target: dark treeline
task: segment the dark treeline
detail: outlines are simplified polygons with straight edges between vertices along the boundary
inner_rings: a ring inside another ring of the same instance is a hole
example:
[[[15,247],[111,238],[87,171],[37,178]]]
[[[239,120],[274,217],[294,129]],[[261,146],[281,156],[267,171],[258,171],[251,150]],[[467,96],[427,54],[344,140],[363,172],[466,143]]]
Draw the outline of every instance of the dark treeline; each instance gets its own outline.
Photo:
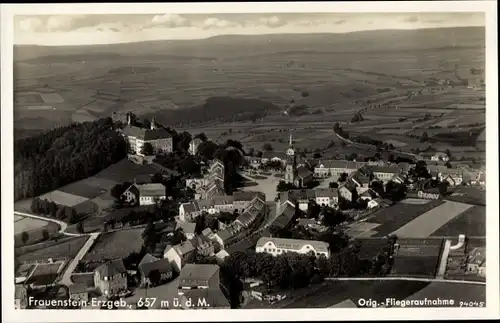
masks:
[[[14,196],[15,200],[37,196],[78,180],[86,178],[93,175],[112,164],[117,162],[126,156],[127,150],[127,143],[119,133],[115,131],[111,118],[105,118],[96,121],[70,125],[52,130],[40,135],[16,141],[14,147],[14,158],[15,162],[14,171]]]
[[[198,107],[168,111],[161,114],[158,119],[168,121],[168,123],[177,126],[191,124],[198,124],[213,121],[225,122],[240,121],[255,121],[271,112],[279,111],[278,107],[272,103],[262,101],[258,99],[249,99],[225,97],[213,97],[206,100],[204,104]]]

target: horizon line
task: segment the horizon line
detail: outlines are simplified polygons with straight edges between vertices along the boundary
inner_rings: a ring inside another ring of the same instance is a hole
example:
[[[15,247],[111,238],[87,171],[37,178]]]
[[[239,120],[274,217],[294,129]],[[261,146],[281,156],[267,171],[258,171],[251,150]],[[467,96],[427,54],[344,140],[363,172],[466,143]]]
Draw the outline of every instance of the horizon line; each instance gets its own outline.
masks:
[[[21,44],[13,44],[13,47],[48,47],[52,48],[57,47],[94,47],[115,45],[147,43],[167,41],[172,42],[179,42],[203,40],[207,40],[220,37],[235,36],[247,37],[252,36],[279,35],[308,35],[306,34],[315,35],[336,35],[374,32],[393,31],[409,31],[429,30],[454,29],[477,28],[486,29],[486,26],[469,25],[471,26],[448,26],[438,27],[434,26],[426,27],[425,26],[414,28],[393,28],[395,29],[388,28],[374,29],[358,30],[342,32],[309,32],[311,33],[303,32],[281,32],[271,33],[249,34],[240,34],[236,33],[230,34],[230,33],[197,38],[183,39],[159,39],[136,41],[128,41],[116,42],[105,44],[58,45]]]

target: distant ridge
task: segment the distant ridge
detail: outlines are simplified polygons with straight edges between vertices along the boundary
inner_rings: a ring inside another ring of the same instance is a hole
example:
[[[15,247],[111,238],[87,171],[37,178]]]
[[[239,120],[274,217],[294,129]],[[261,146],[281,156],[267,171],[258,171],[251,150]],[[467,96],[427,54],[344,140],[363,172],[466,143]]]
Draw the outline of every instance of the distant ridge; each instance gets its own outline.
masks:
[[[153,56],[164,55],[180,58],[186,56],[195,59],[221,59],[295,51],[299,48],[308,51],[345,53],[414,50],[455,47],[485,47],[485,27],[451,27],[447,28],[430,28],[410,30],[385,30],[361,31],[346,33],[281,34],[243,35],[221,35],[203,39],[189,40],[161,40],[103,45],[59,46],[14,45],[14,60],[18,62],[45,56],[44,62],[51,56],[102,54],[109,55],[113,53],[124,57],[149,55]]]

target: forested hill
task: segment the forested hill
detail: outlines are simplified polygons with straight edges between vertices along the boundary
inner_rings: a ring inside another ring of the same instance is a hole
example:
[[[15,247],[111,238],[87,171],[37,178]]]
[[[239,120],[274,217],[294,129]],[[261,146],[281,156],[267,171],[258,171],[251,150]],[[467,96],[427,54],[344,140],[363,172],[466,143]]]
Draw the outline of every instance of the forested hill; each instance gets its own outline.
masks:
[[[70,183],[93,175],[112,164],[117,162],[127,155],[127,143],[121,135],[115,131],[111,117],[94,121],[71,125],[51,130],[40,135],[16,141],[14,147],[14,196],[15,200],[37,196],[48,192]]]

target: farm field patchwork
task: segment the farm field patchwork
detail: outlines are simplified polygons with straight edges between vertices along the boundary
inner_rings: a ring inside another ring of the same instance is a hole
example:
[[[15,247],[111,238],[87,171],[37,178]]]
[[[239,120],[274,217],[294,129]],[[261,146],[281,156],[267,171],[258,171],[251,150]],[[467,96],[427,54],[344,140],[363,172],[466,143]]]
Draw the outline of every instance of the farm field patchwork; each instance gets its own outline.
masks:
[[[377,237],[383,237],[395,231],[406,224],[410,222],[424,213],[442,204],[444,201],[436,200],[428,203],[419,205],[411,204],[399,203],[384,209],[382,209],[369,218],[368,221],[374,223],[380,223],[381,225],[376,228],[377,233],[372,236]]]
[[[456,236],[460,234],[464,234],[467,236],[486,236],[486,206],[473,206],[450,221],[435,231],[431,236]]]
[[[100,236],[99,237],[91,249],[84,258],[84,260],[97,260],[110,259],[123,258],[130,254],[133,251],[139,252],[143,242],[141,235],[143,231],[143,228],[138,228],[134,229],[126,229],[107,233]]]
[[[400,237],[407,237],[424,238],[429,236],[438,229],[465,211],[472,207],[472,205],[456,202],[447,201],[442,204],[428,211],[401,227],[392,233]]]

